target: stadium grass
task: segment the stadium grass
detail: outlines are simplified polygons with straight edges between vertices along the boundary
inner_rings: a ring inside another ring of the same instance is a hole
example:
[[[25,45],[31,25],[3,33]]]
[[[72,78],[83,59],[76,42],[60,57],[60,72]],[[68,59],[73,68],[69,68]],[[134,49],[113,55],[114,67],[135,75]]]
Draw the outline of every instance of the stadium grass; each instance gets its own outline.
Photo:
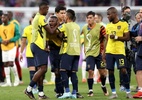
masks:
[[[24,68],[23,71],[23,78],[24,84],[20,85],[16,87],[0,87],[0,100],[29,100],[29,98],[24,94],[24,90],[27,86],[29,83],[29,73],[27,68]],[[88,89],[87,83],[82,83],[81,80],[82,82],[81,74],[81,70],[80,68],[78,73],[79,81],[79,92],[85,97],[82,99],[87,100],[106,100],[110,99],[108,97],[110,96],[104,96],[104,95],[101,89],[100,84],[94,84],[93,86],[94,96],[92,97],[87,97]],[[118,99],[114,99],[117,100],[129,100],[127,99],[126,98],[126,93],[119,91],[119,82],[118,71],[117,69],[115,70],[116,78],[115,76],[116,80],[116,88],[118,96]],[[54,85],[44,85],[44,91],[46,95],[50,97],[50,99],[48,100],[57,100],[57,98],[55,98]],[[136,81],[134,73],[132,72],[131,82],[131,86],[134,90],[136,86]],[[51,76],[50,69],[48,69],[48,72],[46,74],[46,79],[49,80],[50,80],[50,74]],[[109,91],[109,92],[111,96],[110,88],[108,84],[106,85]],[[36,93],[35,96],[37,99],[38,100],[38,96]],[[72,90],[71,84],[70,87]],[[72,99],[68,99],[66,100],[70,100]],[[132,94],[134,94],[133,92]],[[133,100],[132,98],[131,100]]]

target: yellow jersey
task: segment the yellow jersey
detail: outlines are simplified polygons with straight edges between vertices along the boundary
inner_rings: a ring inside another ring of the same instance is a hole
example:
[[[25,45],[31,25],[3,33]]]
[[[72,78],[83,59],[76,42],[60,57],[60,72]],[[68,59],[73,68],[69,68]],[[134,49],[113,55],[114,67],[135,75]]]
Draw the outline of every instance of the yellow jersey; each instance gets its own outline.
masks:
[[[108,35],[108,40],[106,48],[106,53],[115,54],[121,54],[125,55],[125,46],[123,41],[119,41],[114,39],[110,39],[110,35],[113,34],[119,37],[123,37],[124,33],[130,32],[129,31],[129,25],[126,23],[128,22],[120,21],[119,22],[115,24],[111,23],[107,24],[106,28],[106,32]]]
[[[44,28],[45,25],[47,25],[46,16],[42,15],[39,13],[37,13],[32,22],[32,38],[31,42],[34,43],[40,48],[44,50],[46,46],[46,40],[49,40],[47,39],[46,38],[46,30]]]
[[[10,40],[10,43],[9,44],[5,46],[6,45],[2,44],[1,45],[2,50],[11,50],[15,45],[16,47],[16,42],[20,37],[19,29],[18,28],[15,24],[11,23],[7,24],[9,25],[3,25],[5,24],[0,25],[0,42],[2,42],[4,40]]]
[[[30,45],[31,43],[32,29],[32,25],[30,25],[26,27],[25,26],[24,31],[22,37],[23,38],[27,38],[28,44],[27,43],[26,53],[26,57],[33,57],[33,54],[32,54]]]

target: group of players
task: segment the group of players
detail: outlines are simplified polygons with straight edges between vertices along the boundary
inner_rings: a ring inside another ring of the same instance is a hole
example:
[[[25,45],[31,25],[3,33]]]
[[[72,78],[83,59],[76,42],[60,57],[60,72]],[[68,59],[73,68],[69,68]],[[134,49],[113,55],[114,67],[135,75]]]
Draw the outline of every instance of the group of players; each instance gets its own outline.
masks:
[[[88,95],[89,97],[93,96],[93,82],[95,64],[100,74],[101,87],[105,96],[108,96],[109,94],[105,85],[106,81],[107,72],[106,68],[108,69],[109,83],[111,88],[112,94],[109,98],[113,99],[118,97],[115,87],[115,77],[114,72],[115,68],[114,66],[116,61],[117,67],[120,71],[121,76],[122,84],[125,88],[127,98],[142,98],[142,87],[140,82],[141,78],[140,76],[141,72],[141,66],[142,61],[141,54],[141,43],[142,39],[140,27],[136,28],[133,32],[129,32],[129,24],[125,21],[119,19],[117,10],[114,6],[107,9],[107,13],[108,19],[111,22],[107,24],[106,28],[102,25],[100,23],[96,23],[95,18],[95,12],[89,11],[86,15],[86,19],[87,23],[83,27],[81,32],[80,30],[80,26],[75,22],[76,18],[75,11],[71,9],[66,10],[66,8],[62,6],[57,6],[55,9],[55,15],[51,15],[48,23],[46,16],[48,12],[49,7],[46,2],[39,3],[39,12],[33,15],[29,22],[31,24],[25,28],[22,37],[20,55],[20,61],[23,57],[23,51],[26,46],[26,42],[28,39],[27,52],[26,50],[27,63],[29,68],[31,81],[27,87],[24,92],[30,99],[35,99],[32,90],[38,87],[38,93],[39,99],[48,99],[43,90],[43,80],[47,71],[48,66],[48,57],[49,55],[52,70],[51,71],[55,73],[55,91],[57,95],[57,98],[61,99],[70,98],[74,99],[79,98],[84,98],[79,94],[78,87],[78,79],[77,74],[78,68],[78,64],[81,50],[80,33],[84,35],[84,51],[86,59],[86,70],[88,73],[88,77],[87,81],[89,90]],[[3,30],[0,32],[1,40],[2,54],[4,65],[4,67],[13,66],[15,58],[14,57],[15,54],[12,52],[16,52],[15,43],[21,35],[14,24],[9,24],[8,18],[8,14],[4,13],[2,16],[2,20],[4,24],[1,26]],[[124,41],[129,41],[131,35],[137,43],[137,50],[138,52],[136,56],[136,75],[139,89],[137,93],[133,96],[131,96],[130,86],[130,82],[127,66],[128,68],[127,61],[125,55],[125,46]],[[71,93],[69,86],[69,76],[72,83],[73,88]],[[12,54],[10,59],[8,59],[10,55],[8,54]],[[138,15],[142,18],[139,12]],[[6,23],[3,21],[7,19]],[[138,23],[138,26],[142,25]],[[8,82],[10,80],[5,80]],[[8,57],[4,56],[8,55]]]

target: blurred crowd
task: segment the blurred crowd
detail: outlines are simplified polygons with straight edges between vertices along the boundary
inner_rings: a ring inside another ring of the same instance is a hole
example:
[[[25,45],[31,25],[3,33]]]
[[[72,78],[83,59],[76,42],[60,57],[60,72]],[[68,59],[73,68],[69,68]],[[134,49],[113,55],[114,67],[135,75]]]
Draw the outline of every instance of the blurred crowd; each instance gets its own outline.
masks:
[[[38,2],[44,1],[48,2],[50,6],[55,6],[61,4],[61,5],[72,6],[109,6],[113,5],[114,7],[114,5],[119,6],[121,2],[122,3],[123,1],[124,5],[137,6],[138,6],[142,5],[142,1],[140,0],[0,0],[0,6],[13,7],[34,7],[38,5],[40,3]]]

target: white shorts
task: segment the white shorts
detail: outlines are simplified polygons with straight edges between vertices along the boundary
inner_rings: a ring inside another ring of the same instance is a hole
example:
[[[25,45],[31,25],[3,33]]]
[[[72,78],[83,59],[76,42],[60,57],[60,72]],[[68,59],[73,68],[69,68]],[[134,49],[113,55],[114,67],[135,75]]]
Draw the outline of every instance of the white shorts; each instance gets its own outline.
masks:
[[[16,47],[16,46],[10,50],[4,51],[2,51],[2,61],[5,62],[11,61],[15,61],[16,55],[16,50],[17,52]]]

